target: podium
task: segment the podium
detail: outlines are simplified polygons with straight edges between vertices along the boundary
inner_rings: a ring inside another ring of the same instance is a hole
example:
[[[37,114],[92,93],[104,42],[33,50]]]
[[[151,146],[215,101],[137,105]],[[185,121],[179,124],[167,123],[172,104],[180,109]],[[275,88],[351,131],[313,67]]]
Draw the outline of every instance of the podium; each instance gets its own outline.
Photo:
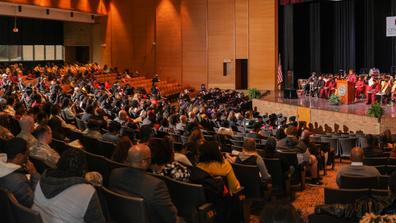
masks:
[[[347,81],[348,80],[337,80],[336,83],[337,92],[337,96],[340,97],[341,102],[344,104],[350,104],[354,102],[355,98],[355,84]]]

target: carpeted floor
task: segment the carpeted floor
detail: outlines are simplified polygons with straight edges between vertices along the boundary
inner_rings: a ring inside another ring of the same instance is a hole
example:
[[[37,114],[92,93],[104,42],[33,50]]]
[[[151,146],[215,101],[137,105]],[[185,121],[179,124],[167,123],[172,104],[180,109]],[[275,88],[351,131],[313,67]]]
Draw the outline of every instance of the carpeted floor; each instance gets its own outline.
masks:
[[[328,168],[326,176],[320,175],[323,177],[322,181],[324,185],[318,186],[311,186],[307,184],[305,190],[301,192],[297,192],[295,201],[293,203],[294,207],[300,211],[304,219],[307,219],[309,215],[313,213],[315,206],[324,203],[324,187],[337,188],[336,179],[337,170],[339,170],[342,166],[349,165],[351,161],[343,160],[341,164],[337,159],[335,166],[335,171]],[[258,216],[253,216],[252,214],[250,223],[259,223]],[[320,172],[323,174],[323,171]]]
[[[313,186],[307,185],[304,191],[296,193],[296,198],[293,203],[294,207],[301,211],[302,215],[306,220],[308,216],[314,212],[314,207],[319,204],[324,204],[324,187],[337,188],[336,179],[337,170],[339,170],[342,166],[349,165],[349,161],[343,160],[342,163],[336,162],[335,170],[327,169],[327,175],[322,178],[323,185],[319,186]]]

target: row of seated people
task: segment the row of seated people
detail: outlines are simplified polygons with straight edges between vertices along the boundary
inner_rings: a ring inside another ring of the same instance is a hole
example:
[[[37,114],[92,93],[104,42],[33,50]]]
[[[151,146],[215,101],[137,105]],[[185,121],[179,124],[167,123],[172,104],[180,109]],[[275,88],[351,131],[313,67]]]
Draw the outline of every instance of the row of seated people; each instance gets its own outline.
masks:
[[[396,209],[394,197],[396,190],[396,171],[390,172],[388,176],[382,175],[376,167],[365,165],[365,154],[361,148],[355,147],[352,151],[350,158],[351,164],[343,167],[338,171],[336,179],[339,189],[325,188],[325,204],[316,206],[314,214],[310,216],[310,222],[332,222],[336,221],[343,222],[361,222],[382,221],[379,219],[394,219]],[[388,220],[390,223],[394,220]]]
[[[34,133],[35,137],[30,134],[34,128],[34,120],[29,116],[22,116],[19,122],[23,131],[17,136],[26,138],[33,146],[37,144],[40,145],[37,149],[31,151],[30,156],[33,158],[37,158],[42,160],[50,167],[55,167],[58,159],[59,159],[59,155],[51,149],[48,145],[51,140],[52,134],[51,128],[47,126],[40,126],[35,129]],[[245,144],[244,151],[235,159],[243,163],[253,164],[257,163],[262,173],[263,181],[267,180],[270,178],[262,159],[251,160],[251,156],[257,156],[255,149],[255,140],[248,140]],[[185,180],[188,175],[187,173],[183,174],[183,172],[174,172],[170,171],[169,173],[175,174],[174,178],[182,181]],[[268,156],[271,152],[276,153],[275,149],[276,147],[276,141],[269,139],[269,144]],[[186,161],[188,159],[183,158],[183,155],[179,153],[178,156],[182,158],[180,162],[186,165],[198,162],[199,164],[200,159],[196,160]],[[220,154],[216,144],[205,144],[205,146],[212,149],[212,153],[214,152]],[[221,167],[218,171],[226,171],[222,174],[227,174],[229,168]],[[122,162],[126,162],[126,155],[115,161]],[[156,162],[160,161],[154,161],[153,170],[158,169]],[[53,136],[62,137],[61,134],[55,132]],[[198,142],[202,142],[205,140],[201,137],[198,137]],[[91,136],[92,131],[88,131],[85,135]],[[128,144],[128,140],[121,140],[124,144]],[[231,186],[237,184],[233,181],[230,182]],[[202,155],[204,149],[199,148]],[[171,158],[167,158],[167,162],[171,162]],[[286,164],[285,172],[289,169]],[[126,148],[130,146],[124,146],[124,153]],[[220,160],[221,155],[217,156]],[[292,137],[292,134],[287,134],[291,137]],[[150,148],[155,148],[155,146],[151,146]],[[290,127],[290,131],[294,129]],[[37,139],[38,142],[33,142]],[[117,137],[117,134],[113,135]],[[163,151],[162,149],[157,151]],[[112,156],[116,158],[116,155]],[[167,155],[170,156],[171,153]]]
[[[346,80],[351,83],[355,85],[355,101],[358,101],[363,95],[366,100],[366,104],[371,104],[377,102],[390,102],[394,100],[396,96],[396,84],[392,75],[384,75],[374,74],[370,76],[360,75],[362,76],[357,76],[353,69],[350,69],[348,75],[344,76],[338,75],[335,76],[331,75],[318,75],[315,73],[307,80],[304,91],[306,95],[316,96],[322,98],[329,98],[331,95],[336,93],[336,80]]]

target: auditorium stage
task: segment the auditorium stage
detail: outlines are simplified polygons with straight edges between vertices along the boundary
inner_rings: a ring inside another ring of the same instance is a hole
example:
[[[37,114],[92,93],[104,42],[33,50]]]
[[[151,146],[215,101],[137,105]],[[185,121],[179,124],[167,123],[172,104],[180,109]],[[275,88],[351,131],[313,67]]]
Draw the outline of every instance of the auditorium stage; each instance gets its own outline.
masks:
[[[329,132],[332,131],[355,132],[360,130],[367,134],[379,134],[386,129],[390,129],[392,133],[396,133],[396,105],[385,105],[383,106],[385,113],[381,120],[367,115],[367,110],[371,107],[362,102],[346,105],[341,105],[337,106],[329,104],[327,100],[319,98],[301,96],[297,99],[285,99],[280,95],[271,94],[261,99],[253,99],[253,106],[261,113],[281,113],[286,116],[297,116],[301,120],[307,121],[313,125],[316,130]]]

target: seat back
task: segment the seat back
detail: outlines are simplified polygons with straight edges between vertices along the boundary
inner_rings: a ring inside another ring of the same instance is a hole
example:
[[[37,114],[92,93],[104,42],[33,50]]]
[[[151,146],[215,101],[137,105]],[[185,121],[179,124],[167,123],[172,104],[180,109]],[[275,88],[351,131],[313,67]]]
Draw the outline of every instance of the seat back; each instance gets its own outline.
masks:
[[[396,157],[389,157],[387,161],[387,165],[396,165]]]
[[[379,165],[377,166],[373,166],[383,175],[384,175],[388,174],[388,170],[387,166],[383,165]]]
[[[173,203],[176,207],[178,211],[178,215],[184,218],[186,222],[198,222],[198,207],[203,204],[206,203],[206,199],[204,189],[202,185],[198,184],[194,184],[178,181],[165,176],[153,175],[164,181],[166,184]]]
[[[15,221],[11,205],[10,199],[11,193],[6,190],[2,188],[0,188],[0,210],[2,221],[11,223],[15,223]]]
[[[230,139],[231,144],[233,145],[242,147],[243,145],[243,141],[239,141],[232,139]]]
[[[98,155],[101,155],[107,158],[111,158],[112,155],[115,149],[115,145],[113,143],[100,140],[98,140],[97,144],[98,146],[94,153]]]
[[[386,189],[373,189],[370,191],[371,195],[376,196],[388,197],[390,194],[390,190]]]
[[[279,154],[287,159],[289,165],[294,167],[295,170],[291,177],[291,185],[296,186],[300,186],[303,188],[304,188],[304,184],[303,179],[304,181],[304,176],[301,174],[304,174],[301,167],[298,163],[297,153],[291,152],[280,152]]]
[[[99,141],[96,139],[91,137],[85,136],[87,135],[82,135],[82,137],[80,139],[81,144],[84,146],[85,150],[94,154],[100,155],[101,154],[97,154],[99,145]]]
[[[388,187],[389,183],[388,184],[389,180],[389,175],[380,175],[378,178],[378,184],[376,188],[376,189],[380,189],[383,190],[381,189],[387,190],[389,189],[389,185]]]
[[[104,187],[100,187],[101,193],[103,195],[104,199],[107,204],[106,206],[108,209],[110,215],[111,221],[114,221],[118,223],[127,223],[134,222],[145,223],[149,223],[148,215],[147,214],[145,204],[143,198],[128,196],[119,194],[115,192],[109,190]]]
[[[341,176],[341,183],[340,188],[347,189],[352,189],[371,188],[375,188],[377,187],[378,179],[377,177],[357,177],[345,176]]]
[[[396,165],[387,165],[387,172],[390,176],[396,169]]]
[[[76,118],[76,122],[78,129],[80,129],[82,131],[86,129],[86,125],[84,121],[83,122],[80,118]]]
[[[264,195],[264,190],[262,181],[261,181],[259,169],[256,165],[246,165],[235,163],[233,163],[232,166],[235,174],[240,183],[245,189],[245,194],[248,199],[262,199]]]
[[[60,156],[61,154],[62,156],[62,154],[66,149],[67,148],[65,142],[61,140],[58,140],[53,138],[50,144],[51,148],[52,148],[58,152]]]
[[[15,219],[15,223],[27,223],[25,222],[34,223],[43,223],[42,219],[39,212],[36,211],[28,208],[18,203],[18,201],[10,194],[8,195],[13,215]]]
[[[285,181],[288,179],[285,179],[285,173],[282,172],[282,168],[280,159],[276,158],[264,158],[264,161],[268,171],[271,176],[272,182],[272,189],[274,192],[283,193],[285,192]]]
[[[325,204],[345,204],[352,203],[356,200],[360,198],[368,195],[370,190],[368,188],[358,189],[343,189],[329,188],[325,187],[324,190],[324,198]]]
[[[29,157],[29,159],[34,165],[38,173],[42,174],[45,170],[50,168],[50,167],[46,165],[43,161],[32,157]]]
[[[350,157],[351,152],[353,147],[357,146],[356,145],[356,138],[339,138],[339,143],[341,151],[341,156],[344,157]]]
[[[373,166],[386,165],[387,161],[388,158],[386,157],[365,157],[363,163],[365,164],[363,165]]]
[[[332,150],[338,152],[338,139],[336,138],[325,136],[321,136],[320,141],[324,143],[328,143],[330,144],[330,148],[332,148]]]
[[[90,171],[94,171],[98,172],[102,175],[103,179],[103,185],[106,186],[108,185],[108,181],[111,173],[112,168],[108,164],[105,157],[99,155],[93,154],[89,152],[83,150],[87,157],[87,161],[88,165],[87,170]]]

